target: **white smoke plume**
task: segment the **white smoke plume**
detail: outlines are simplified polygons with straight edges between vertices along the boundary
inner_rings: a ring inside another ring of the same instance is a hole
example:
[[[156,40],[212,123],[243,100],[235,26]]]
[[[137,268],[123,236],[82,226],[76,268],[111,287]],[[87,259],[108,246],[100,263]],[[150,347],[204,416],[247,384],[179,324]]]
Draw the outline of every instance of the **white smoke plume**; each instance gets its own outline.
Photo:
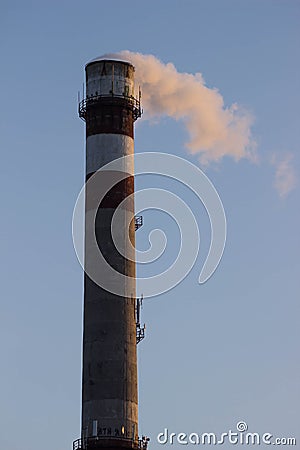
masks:
[[[274,154],[272,157],[271,162],[275,167],[275,178],[274,185],[280,197],[284,198],[296,187],[297,183],[297,177],[294,168],[292,164],[293,156],[291,153],[288,153],[279,159],[279,156]]]
[[[188,132],[189,139],[185,146],[193,155],[198,153],[201,163],[206,164],[213,161],[217,161],[227,155],[237,160],[244,158],[254,159],[255,143],[251,137],[251,132],[250,128],[253,121],[251,114],[236,104],[225,108],[223,98],[216,88],[207,88],[201,73],[191,74],[178,72],[172,63],[165,64],[154,56],[127,51],[123,51],[116,55],[133,63],[136,70],[136,85],[140,85],[142,92],[142,103],[145,110],[145,117],[149,119],[167,115],[177,120],[182,120]]]

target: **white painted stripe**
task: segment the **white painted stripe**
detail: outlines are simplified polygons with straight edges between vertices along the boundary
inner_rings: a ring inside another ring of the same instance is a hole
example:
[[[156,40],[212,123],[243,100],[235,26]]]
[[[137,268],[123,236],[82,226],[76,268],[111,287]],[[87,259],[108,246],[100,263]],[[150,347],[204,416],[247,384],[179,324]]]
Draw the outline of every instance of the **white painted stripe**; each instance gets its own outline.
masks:
[[[113,160],[129,155],[133,155],[134,151],[134,139],[126,135],[116,134],[106,134],[102,134],[92,135],[87,138],[86,145],[86,173],[87,175],[96,171]],[[124,166],[123,170],[134,175],[133,158],[128,167],[129,161],[126,162],[127,167]]]

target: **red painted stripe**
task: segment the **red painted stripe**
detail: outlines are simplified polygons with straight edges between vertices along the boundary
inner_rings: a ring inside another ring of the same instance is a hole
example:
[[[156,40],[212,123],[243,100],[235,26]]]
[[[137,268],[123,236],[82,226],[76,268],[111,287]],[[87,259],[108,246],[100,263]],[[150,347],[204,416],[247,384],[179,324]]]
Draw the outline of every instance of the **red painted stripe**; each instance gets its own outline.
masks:
[[[116,209],[122,201],[130,195],[134,193],[134,176],[127,174],[129,175],[124,179],[124,172],[114,171],[101,171],[87,174],[86,181],[90,180],[86,187],[86,209],[93,209],[97,207],[104,208],[109,208]],[[134,201],[133,198],[127,206],[128,209],[134,209]],[[99,206],[99,199],[103,198],[102,200]],[[89,179],[93,176],[93,179]]]

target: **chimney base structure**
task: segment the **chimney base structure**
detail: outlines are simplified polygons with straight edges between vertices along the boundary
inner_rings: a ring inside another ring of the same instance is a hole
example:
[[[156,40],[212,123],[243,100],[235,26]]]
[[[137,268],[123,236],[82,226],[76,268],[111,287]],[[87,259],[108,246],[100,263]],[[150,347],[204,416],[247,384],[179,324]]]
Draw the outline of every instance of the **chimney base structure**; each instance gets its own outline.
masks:
[[[147,449],[147,438],[138,439],[137,359],[137,309],[139,314],[139,303],[136,299],[135,272],[135,255],[126,252],[128,232],[134,248],[136,224],[134,213],[134,186],[133,167],[126,173],[120,173],[122,181],[116,182],[98,204],[97,199],[98,192],[87,184],[85,194],[85,221],[94,214],[96,218],[94,227],[97,243],[102,254],[111,267],[115,270],[127,276],[128,281],[118,288],[119,295],[109,292],[96,283],[89,277],[87,268],[92,264],[88,243],[85,237],[84,309],[83,340],[82,414],[81,438],[73,442],[73,449],[96,450]],[[99,177],[99,182],[106,182],[105,177],[118,180],[118,173],[98,171],[109,162],[134,153],[134,121],[141,116],[140,93],[136,97],[134,86],[134,66],[127,61],[99,58],[86,65],[86,96],[79,104],[79,116],[86,122],[86,182],[92,177]],[[112,217],[121,202],[130,196],[122,208],[119,238],[126,254],[121,255],[115,247],[111,232]]]

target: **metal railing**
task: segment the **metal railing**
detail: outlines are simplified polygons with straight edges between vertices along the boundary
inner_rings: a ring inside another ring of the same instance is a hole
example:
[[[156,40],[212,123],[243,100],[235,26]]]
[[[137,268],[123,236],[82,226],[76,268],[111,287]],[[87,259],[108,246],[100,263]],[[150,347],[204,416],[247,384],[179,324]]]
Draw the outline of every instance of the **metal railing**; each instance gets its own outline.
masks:
[[[121,99],[132,109],[134,120],[142,116],[142,111],[140,103],[140,100],[132,96],[121,95],[112,93],[109,94],[96,95],[86,98],[79,102],[78,107],[78,111],[79,117],[85,120],[86,118],[87,107],[95,105],[100,101],[98,100],[107,99],[115,100]]]
[[[148,443],[150,439],[144,436],[137,441],[137,445],[134,445],[136,441],[122,437],[112,437],[110,438],[106,436],[98,437],[90,437],[73,441],[73,450],[86,450],[94,448],[98,446],[101,447],[101,441],[106,441],[110,440],[117,441],[125,441],[126,445],[123,446],[129,448],[134,448],[140,450],[147,450]]]
[[[82,440],[80,439],[76,439],[78,440],[73,441],[73,450],[77,450],[83,448],[82,445]]]

